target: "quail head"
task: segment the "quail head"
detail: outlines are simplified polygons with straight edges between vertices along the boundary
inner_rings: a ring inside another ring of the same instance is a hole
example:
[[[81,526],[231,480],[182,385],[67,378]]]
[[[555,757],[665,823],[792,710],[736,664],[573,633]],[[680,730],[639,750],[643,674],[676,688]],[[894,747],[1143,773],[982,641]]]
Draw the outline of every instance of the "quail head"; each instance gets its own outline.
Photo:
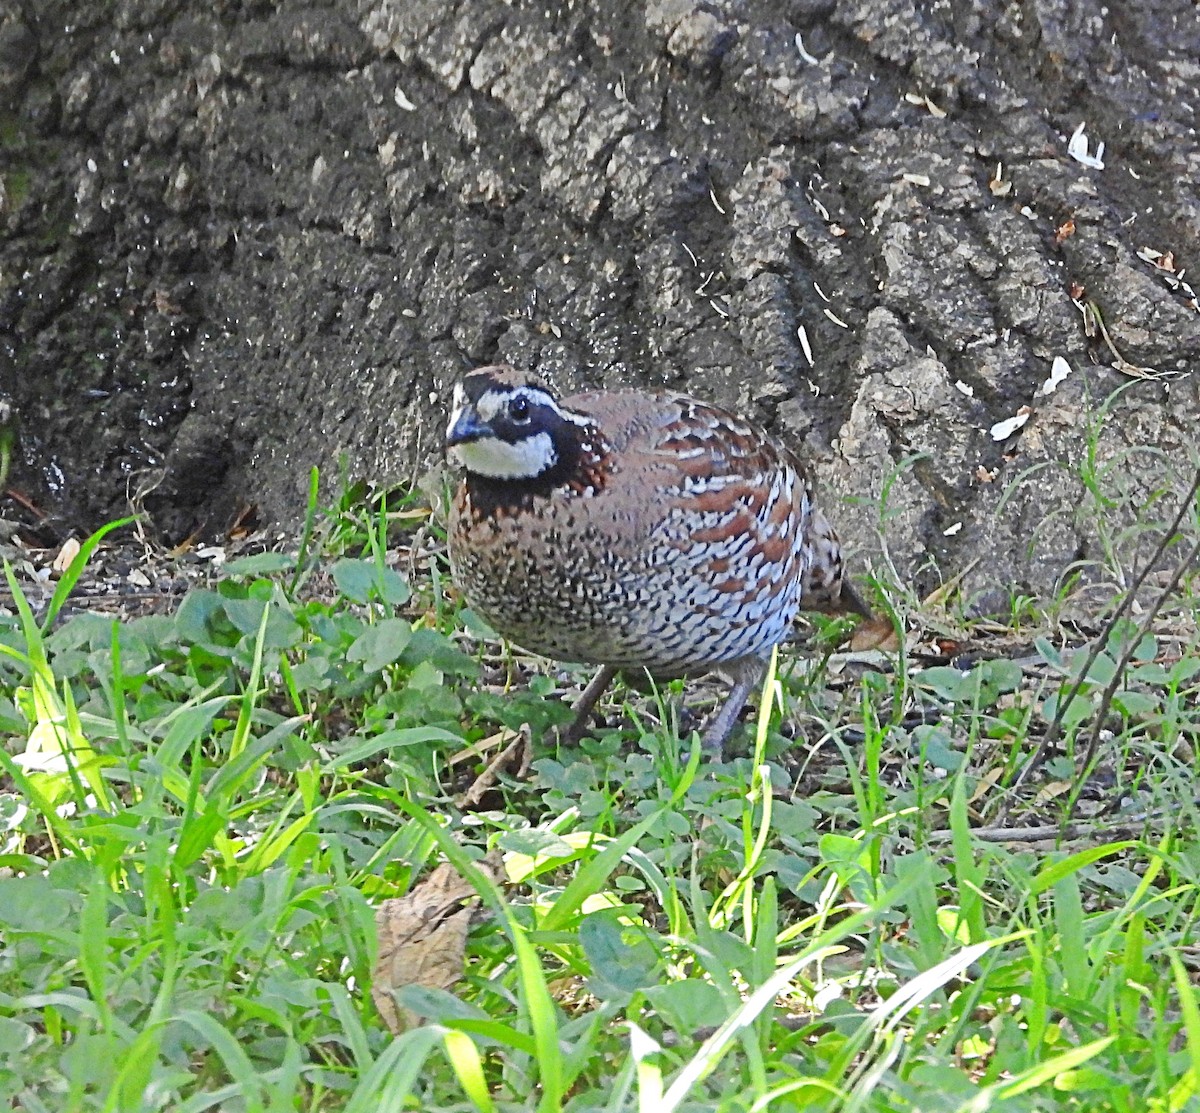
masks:
[[[577,702],[567,738],[577,738],[586,728],[592,707],[619,670],[644,670],[660,680],[718,670],[732,681],[731,693],[704,732],[705,749],[719,753],[775,645],[786,636],[799,608],[870,615],[846,579],[837,535],[813,503],[811,484],[796,456],[761,430],[716,406],[679,394],[627,390],[586,392],[559,399],[540,380],[500,364],[471,371],[456,388],[447,436],[447,458],[464,473],[449,515],[449,550],[453,576],[469,602],[498,632],[527,650],[552,658],[602,666]]]

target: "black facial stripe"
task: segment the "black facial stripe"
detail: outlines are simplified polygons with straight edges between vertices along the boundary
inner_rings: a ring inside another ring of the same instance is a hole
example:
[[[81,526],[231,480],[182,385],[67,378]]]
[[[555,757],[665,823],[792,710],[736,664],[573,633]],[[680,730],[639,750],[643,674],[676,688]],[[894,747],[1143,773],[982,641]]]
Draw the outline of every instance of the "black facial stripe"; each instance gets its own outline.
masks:
[[[497,381],[492,375],[475,373],[470,375],[463,379],[462,384],[465,400],[469,403],[476,403],[488,391],[504,392],[513,389]]]
[[[491,373],[484,371],[468,374],[461,382],[465,399],[470,403],[477,403],[488,391],[507,396],[521,393],[529,397],[531,403],[536,403],[538,398],[550,400],[550,392],[541,384],[535,381],[519,384],[503,381]]]

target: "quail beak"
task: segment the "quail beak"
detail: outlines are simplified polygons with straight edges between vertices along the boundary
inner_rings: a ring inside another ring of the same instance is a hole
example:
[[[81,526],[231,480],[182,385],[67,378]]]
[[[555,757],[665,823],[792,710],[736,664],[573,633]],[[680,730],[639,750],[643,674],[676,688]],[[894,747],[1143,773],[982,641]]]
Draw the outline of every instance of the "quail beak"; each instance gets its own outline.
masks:
[[[446,436],[446,447],[451,448],[457,445],[479,440],[492,434],[491,427],[480,419],[470,407],[463,409],[453,416],[450,427]]]

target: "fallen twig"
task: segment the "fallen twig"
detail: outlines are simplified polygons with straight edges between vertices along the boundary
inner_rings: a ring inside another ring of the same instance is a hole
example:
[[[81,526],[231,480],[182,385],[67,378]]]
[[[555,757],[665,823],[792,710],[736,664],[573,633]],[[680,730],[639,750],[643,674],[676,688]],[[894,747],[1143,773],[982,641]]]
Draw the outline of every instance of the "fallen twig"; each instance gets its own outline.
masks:
[[[526,724],[517,733],[510,743],[493,758],[459,800],[457,805],[464,810],[471,810],[478,807],[487,793],[497,784],[500,774],[515,763],[517,767],[515,773],[518,780],[527,776],[532,756],[532,748],[529,728]]]

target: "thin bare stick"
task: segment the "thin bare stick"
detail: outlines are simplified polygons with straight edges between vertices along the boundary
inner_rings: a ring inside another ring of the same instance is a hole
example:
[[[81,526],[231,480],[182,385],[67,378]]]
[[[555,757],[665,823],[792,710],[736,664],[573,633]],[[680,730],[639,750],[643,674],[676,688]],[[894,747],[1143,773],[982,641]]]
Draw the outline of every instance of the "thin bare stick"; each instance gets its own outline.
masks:
[[[1103,841],[1108,841],[1115,837],[1139,837],[1146,823],[1160,817],[1144,814],[1125,818],[1107,825],[1095,825],[1084,823],[1061,825],[1056,824],[1027,827],[1014,827],[996,826],[972,829],[971,838],[986,842],[1002,843],[1007,842],[1021,843],[1060,842],[1102,837]],[[938,844],[950,842],[954,836],[951,831],[942,830],[930,833],[929,842]]]
[[[971,829],[971,836],[985,842],[1021,842],[1072,841],[1083,839],[1110,841],[1114,838],[1139,838],[1147,826],[1178,820],[1182,809],[1172,806],[1143,810],[1120,817],[1066,824],[1051,824],[1023,827],[993,826]],[[953,839],[953,832],[947,829],[930,832],[929,841],[935,844],[947,843]],[[1200,806],[1200,796],[1191,801],[1193,807]]]
[[[1121,683],[1138,645],[1149,631],[1151,625],[1169,597],[1173,594],[1187,570],[1192,567],[1200,556],[1200,539],[1176,567],[1171,579],[1154,601],[1140,623],[1135,637],[1131,639],[1118,660],[1112,677],[1103,691],[1090,738],[1069,798],[1066,820],[1070,820],[1073,816],[1078,803],[1079,791],[1090,773],[1099,745],[1102,729],[1116,691]]]
[[[1138,591],[1173,540],[1195,496],[1200,489],[1200,468],[1198,468],[1189,489],[1181,500],[1178,512],[1171,524],[1163,534],[1157,546],[1126,592],[1119,605],[1092,646],[1076,680],[1065,697],[1058,702],[1054,717],[1034,753],[1021,768],[1010,790],[1009,800],[1003,803],[995,825],[1003,828],[1017,791],[1032,772],[1038,768],[1051,748],[1059,739],[1066,710],[1081,692],[1093,665],[1103,650],[1113,630],[1132,605]]]
[[[516,735],[509,744],[492,759],[457,803],[460,810],[469,811],[478,808],[485,796],[499,782],[500,774],[516,763],[518,778],[527,775],[530,761],[529,755],[532,745],[529,729],[526,724]]]

